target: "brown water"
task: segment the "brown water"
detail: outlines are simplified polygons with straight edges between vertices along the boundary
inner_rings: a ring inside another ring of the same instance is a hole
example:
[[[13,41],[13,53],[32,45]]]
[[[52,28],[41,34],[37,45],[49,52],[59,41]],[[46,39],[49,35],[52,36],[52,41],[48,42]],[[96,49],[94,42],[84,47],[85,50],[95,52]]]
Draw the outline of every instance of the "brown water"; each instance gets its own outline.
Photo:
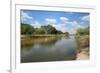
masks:
[[[76,59],[77,49],[76,51],[77,47],[77,44],[75,39],[74,36],[64,37],[58,37],[55,36],[51,37],[37,37],[36,39],[36,37],[28,39],[25,39],[21,40],[21,63],[32,62],[39,62],[54,61],[61,61],[74,60]]]

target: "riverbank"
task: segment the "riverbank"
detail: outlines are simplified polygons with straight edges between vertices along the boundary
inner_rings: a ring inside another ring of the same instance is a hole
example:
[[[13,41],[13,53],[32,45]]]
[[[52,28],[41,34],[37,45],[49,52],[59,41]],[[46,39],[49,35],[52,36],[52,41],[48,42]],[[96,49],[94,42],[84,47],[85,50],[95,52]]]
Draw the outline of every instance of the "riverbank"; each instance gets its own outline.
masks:
[[[51,45],[55,43],[55,42],[63,37],[67,37],[65,38],[69,37],[63,34],[58,35],[57,33],[57,35],[53,34],[50,34],[46,35],[48,34],[44,35],[46,34],[42,35],[43,34],[39,35],[38,34],[36,35],[21,35],[21,47],[25,46],[26,47],[27,46],[28,47],[32,45],[36,44],[49,45],[47,44]]]
[[[89,48],[84,48],[81,50],[82,51],[77,54],[76,60],[84,60],[89,59],[89,53],[88,52]]]
[[[33,37],[31,36],[36,37],[47,37],[51,36],[49,37],[54,36],[68,36],[70,35],[62,34],[36,34],[32,35],[21,35],[22,39],[24,37]]]
[[[76,39],[78,43],[78,47],[77,51],[78,51],[76,58],[76,60],[85,60],[89,59],[89,35],[85,35],[81,36],[77,35],[79,36],[76,36]]]
[[[34,38],[34,39],[37,38],[43,38],[56,37],[69,37],[69,35],[63,34],[37,34],[33,35],[21,35],[21,40],[29,39]]]

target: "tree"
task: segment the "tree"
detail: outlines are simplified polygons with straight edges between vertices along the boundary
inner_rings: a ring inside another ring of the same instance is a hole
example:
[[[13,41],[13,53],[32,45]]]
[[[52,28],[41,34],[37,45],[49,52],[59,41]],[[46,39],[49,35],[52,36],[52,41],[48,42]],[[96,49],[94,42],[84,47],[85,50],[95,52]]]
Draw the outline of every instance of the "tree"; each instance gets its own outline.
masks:
[[[89,35],[89,27],[85,28],[80,28],[78,29],[76,34],[79,35]]]
[[[68,36],[70,34],[67,32],[62,33]]]
[[[41,26],[41,28],[45,30],[45,34],[56,34],[57,32],[56,28],[50,25],[46,25],[48,26]]]
[[[64,34],[68,35],[70,33],[66,32],[64,33],[61,31],[56,30],[56,28],[51,25],[48,25],[42,26],[39,28],[35,28],[29,24],[25,24],[21,23],[21,34]]]
[[[57,31],[57,34],[63,34],[63,32],[61,31]]]
[[[34,34],[45,34],[45,30],[41,28],[35,28],[35,30]]]
[[[28,24],[25,24],[21,23],[21,34],[32,34],[34,31],[34,27]]]

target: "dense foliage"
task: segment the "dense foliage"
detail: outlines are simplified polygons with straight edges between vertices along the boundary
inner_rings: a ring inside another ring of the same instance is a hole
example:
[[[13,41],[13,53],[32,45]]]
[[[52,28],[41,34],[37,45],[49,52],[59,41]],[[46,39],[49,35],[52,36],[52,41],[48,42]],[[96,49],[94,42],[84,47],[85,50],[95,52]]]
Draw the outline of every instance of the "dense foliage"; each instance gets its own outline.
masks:
[[[34,27],[30,26],[32,25],[25,24],[21,24],[21,34],[32,34],[34,31]]]
[[[89,49],[89,46],[90,42],[89,44],[90,39],[89,35],[90,31],[89,32],[89,27],[85,28],[80,28],[77,30],[76,37],[78,44],[80,49],[87,48],[88,47]]]
[[[68,35],[69,33],[68,32],[64,32],[64,33],[62,31],[58,30],[54,27],[52,25],[48,25],[42,26],[39,28],[34,28],[32,25],[26,24],[21,23],[21,34],[65,34]]]
[[[89,35],[89,27],[87,28],[80,28],[78,29],[76,34],[79,35]]]

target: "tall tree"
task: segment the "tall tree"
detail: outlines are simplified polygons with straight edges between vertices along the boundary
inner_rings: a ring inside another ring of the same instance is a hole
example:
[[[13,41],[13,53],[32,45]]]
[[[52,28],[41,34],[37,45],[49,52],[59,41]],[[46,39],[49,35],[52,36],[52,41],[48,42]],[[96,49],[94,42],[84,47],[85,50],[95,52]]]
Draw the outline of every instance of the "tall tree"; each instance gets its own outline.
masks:
[[[28,24],[25,24],[21,23],[21,34],[32,34],[34,31],[34,27]]]
[[[46,25],[48,26],[41,26],[41,28],[45,30],[45,34],[56,34],[57,32],[56,28],[50,25]]]

